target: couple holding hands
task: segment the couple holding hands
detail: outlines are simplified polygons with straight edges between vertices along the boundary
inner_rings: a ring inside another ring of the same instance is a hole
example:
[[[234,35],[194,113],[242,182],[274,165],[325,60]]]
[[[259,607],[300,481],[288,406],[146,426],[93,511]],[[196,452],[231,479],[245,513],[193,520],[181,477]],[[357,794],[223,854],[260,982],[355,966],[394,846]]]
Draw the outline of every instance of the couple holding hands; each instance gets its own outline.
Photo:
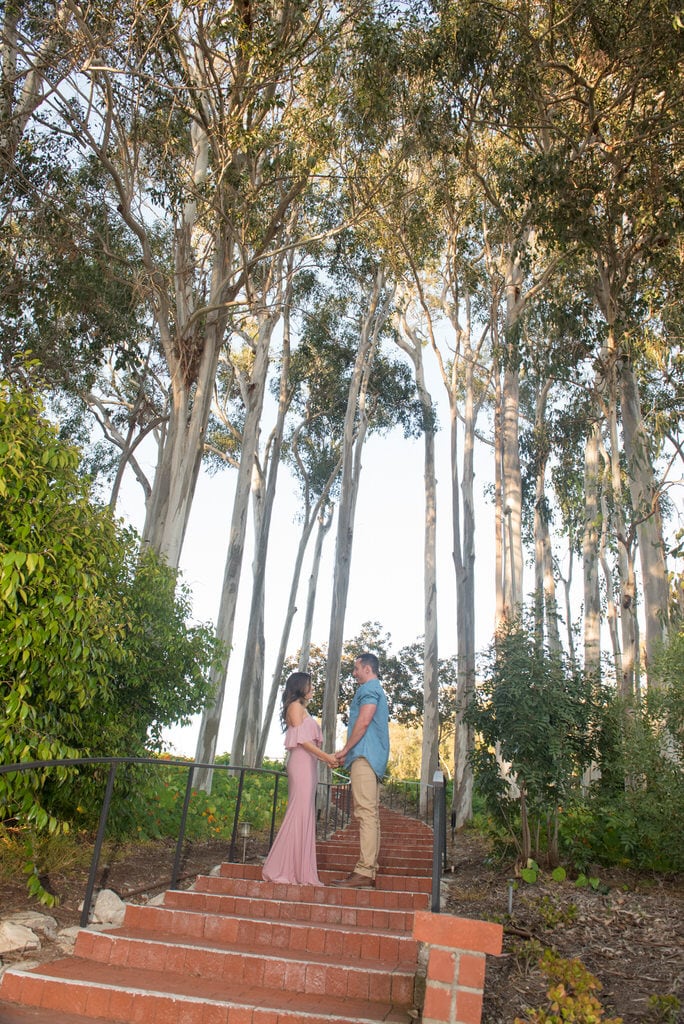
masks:
[[[347,877],[334,881],[331,885],[364,888],[375,886],[380,840],[379,801],[381,780],[385,772],[389,755],[389,717],[386,697],[378,677],[379,665],[376,655],[364,653],[355,658],[353,673],[357,686],[350,708],[347,738],[344,748],[330,755],[322,750],[322,733],[319,723],[309,715],[306,709],[312,693],[311,677],[306,673],[294,673],[288,678],[282,700],[281,720],[285,729],[285,746],[288,751],[288,805],[281,827],[263,867],[263,877],[266,881],[321,885],[317,871],[315,801],[317,781],[317,760],[323,760],[331,769],[343,765],[350,770],[353,810],[360,827],[360,856],[353,872]]]

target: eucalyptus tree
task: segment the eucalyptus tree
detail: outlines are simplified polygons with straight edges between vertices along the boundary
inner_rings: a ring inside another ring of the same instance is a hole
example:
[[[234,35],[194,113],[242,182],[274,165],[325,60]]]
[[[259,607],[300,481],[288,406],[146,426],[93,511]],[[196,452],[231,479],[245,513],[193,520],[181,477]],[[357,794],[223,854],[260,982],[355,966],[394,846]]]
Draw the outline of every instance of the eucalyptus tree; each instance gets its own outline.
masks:
[[[345,611],[350,576],[355,514],[361,470],[361,454],[369,429],[387,431],[400,422],[408,433],[415,431],[416,413],[415,393],[407,366],[382,355],[381,347],[390,330],[389,316],[394,294],[394,285],[388,282],[383,267],[354,242],[349,243],[346,253],[341,242],[336,262],[339,289],[346,295],[346,319],[335,324],[336,332],[351,345],[353,360],[349,367],[342,433],[340,488],[328,647],[328,657],[323,714],[324,744],[331,746],[335,744],[340,661],[342,649]]]
[[[676,246],[681,228],[681,204],[671,200],[680,190],[682,78],[679,70],[684,40],[673,27],[670,10],[660,2],[606,4],[597,0],[581,10],[572,5],[538,5],[539,16],[528,34],[536,50],[541,99],[534,124],[551,139],[550,159],[538,165],[537,216],[567,250],[581,250],[584,267],[589,266],[585,284],[604,320],[602,346],[597,358],[596,391],[606,417],[612,498],[613,534],[618,543],[623,637],[622,690],[633,690],[637,640],[636,595],[634,588],[634,548],[638,540],[645,614],[647,661],[667,631],[667,578],[658,503],[659,486],[654,469],[655,449],[643,413],[639,392],[640,367],[649,358],[638,338],[643,338],[656,306],[665,255]],[[621,460],[626,464],[629,498],[625,506],[621,477]]]
[[[424,621],[425,628],[423,665],[424,669],[423,731],[420,782],[421,780],[420,813],[426,813],[428,788],[438,767],[439,757],[438,700],[438,656],[437,587],[437,517],[435,451],[436,415],[432,397],[426,383],[423,360],[423,339],[414,326],[410,324],[403,308],[400,319],[397,342],[413,361],[418,397],[421,408],[424,451]]]
[[[324,104],[334,61],[326,44],[337,34],[346,12],[318,3],[251,6],[131,3],[73,8],[74,32],[83,42],[81,65],[49,95],[45,131],[62,132],[99,162],[111,182],[116,210],[138,248],[140,266],[136,286],[145,299],[168,369],[170,404],[168,426],[147,512],[144,539],[173,565],[177,565],[200,463],[218,359],[234,304],[243,301],[247,271],[269,250],[292,205],[298,200],[320,158],[330,150],[330,132],[322,131],[310,137],[305,124],[307,103]],[[24,47],[23,60],[30,63],[30,47]]]

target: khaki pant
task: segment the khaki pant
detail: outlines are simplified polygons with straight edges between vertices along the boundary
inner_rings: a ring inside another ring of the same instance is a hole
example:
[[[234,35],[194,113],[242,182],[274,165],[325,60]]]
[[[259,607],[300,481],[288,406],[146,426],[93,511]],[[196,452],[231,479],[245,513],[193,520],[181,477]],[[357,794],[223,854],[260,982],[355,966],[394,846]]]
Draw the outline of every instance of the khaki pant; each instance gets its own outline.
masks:
[[[350,770],[354,817],[358,820],[360,831],[360,856],[354,871],[359,874],[375,878],[378,868],[378,858],[380,846],[380,821],[379,812],[380,784],[367,759],[360,757],[353,761]]]

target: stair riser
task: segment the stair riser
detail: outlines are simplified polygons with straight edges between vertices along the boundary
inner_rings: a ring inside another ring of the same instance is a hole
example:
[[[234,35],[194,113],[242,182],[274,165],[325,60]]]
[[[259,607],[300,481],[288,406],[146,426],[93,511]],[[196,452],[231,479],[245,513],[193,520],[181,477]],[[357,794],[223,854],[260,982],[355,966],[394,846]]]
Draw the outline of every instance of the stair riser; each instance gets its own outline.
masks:
[[[230,915],[295,923],[308,923],[323,926],[332,925],[406,933],[410,935],[413,927],[413,912],[348,906],[305,903],[262,899],[198,892],[194,890],[166,892],[163,906],[167,908],[193,910],[208,914]]]
[[[298,955],[307,952],[327,955],[347,961],[365,960],[372,963],[379,960],[391,964],[415,964],[417,949],[415,941],[407,936],[397,936],[328,928],[318,925],[294,925],[289,923],[224,916],[215,917],[201,913],[146,906],[128,905],[124,922],[128,928],[150,932],[170,934],[180,938],[193,939],[268,951],[287,950]]]
[[[161,941],[149,941],[114,934],[81,932],[74,954],[107,965],[168,972],[170,977],[181,974],[216,980],[225,979],[227,987],[246,984],[270,990],[312,994],[346,998],[356,998],[397,1005],[409,1005],[412,999],[415,969],[391,972],[388,968],[371,970],[358,966],[324,964],[260,954],[205,948],[188,944],[165,943]]]
[[[200,876],[193,887],[193,891],[222,895],[261,899],[265,898],[291,903],[301,902],[323,904],[330,906],[361,906],[379,909],[411,911],[427,908],[427,897],[414,891],[401,891],[378,888],[359,891],[341,888],[303,886],[266,882],[223,874],[216,876]],[[364,903],[358,902],[362,894]],[[339,871],[333,874],[339,878]],[[330,880],[334,875],[330,872]]]

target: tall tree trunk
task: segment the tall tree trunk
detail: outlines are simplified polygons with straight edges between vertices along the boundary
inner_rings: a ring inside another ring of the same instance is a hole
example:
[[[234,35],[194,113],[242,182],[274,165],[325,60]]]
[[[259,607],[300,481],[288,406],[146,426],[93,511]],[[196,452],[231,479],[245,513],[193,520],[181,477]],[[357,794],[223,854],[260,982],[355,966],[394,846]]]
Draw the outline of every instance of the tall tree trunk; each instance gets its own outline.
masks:
[[[519,393],[519,365],[517,335],[525,302],[522,286],[523,276],[520,254],[509,257],[507,269],[505,290],[506,312],[505,338],[506,352],[502,385],[502,473],[504,512],[506,523],[504,534],[504,549],[507,568],[505,586],[505,614],[507,618],[515,618],[521,613],[523,600],[522,496],[522,478],[520,462],[519,437],[520,404]]]
[[[600,628],[601,622],[598,568],[599,562],[599,529],[600,519],[599,498],[600,476],[599,455],[600,425],[595,419],[590,426],[585,448],[584,487],[585,508],[584,513],[583,545],[584,615],[584,670],[596,678],[600,678],[601,662]]]
[[[320,562],[323,540],[332,521],[332,514],[326,516],[323,507],[327,500],[330,488],[338,471],[337,467],[324,491],[320,496],[313,511],[307,514],[298,546],[280,643],[261,729],[256,761],[257,766],[261,765],[264,757],[282,674],[293,620],[296,613],[296,597],[300,580],[304,557],[315,521],[319,521],[316,544],[318,551],[314,556],[314,563],[317,573]],[[301,667],[301,652],[299,671],[307,671],[308,663],[308,654],[305,666]],[[309,644],[311,626],[309,622]]]
[[[504,536],[506,525],[504,506],[502,471],[503,463],[502,438],[502,400],[501,373],[497,371],[495,384],[494,421],[494,475],[495,479],[494,498],[495,504],[494,527],[495,553],[495,632],[503,625],[505,618],[506,563],[504,554],[505,544]]]
[[[280,462],[286,415],[290,400],[289,384],[290,350],[289,293],[284,302],[283,331],[278,409],[275,426],[268,447],[267,482],[255,536],[254,576],[243,665],[231,753],[231,763],[255,766],[258,749],[262,712],[265,653],[263,639],[266,565],[277,479]]]
[[[413,362],[417,389],[422,411],[424,446],[424,653],[423,662],[423,721],[419,803],[421,814],[427,814],[429,788],[432,784],[439,762],[439,666],[437,608],[436,528],[437,520],[435,461],[435,415],[433,403],[425,382],[422,346],[421,340],[409,326],[403,314],[397,342]]]
[[[617,540],[617,562],[620,587],[620,617],[622,652],[622,671],[618,681],[620,693],[626,698],[635,693],[635,668],[638,658],[636,630],[636,596],[633,573],[630,569],[631,554],[623,510],[623,494],[617,411],[617,392],[615,372],[616,366],[614,345],[610,343],[608,363],[608,427],[610,443],[609,457],[614,533]]]
[[[322,719],[325,749],[333,749],[336,741],[337,710],[339,694],[339,678],[343,641],[344,623],[350,574],[355,511],[361,468],[361,455],[368,425],[366,398],[369,375],[379,340],[380,331],[386,319],[392,296],[388,294],[383,295],[385,284],[383,271],[378,270],[374,279],[367,312],[360,326],[359,345],[350,385],[343,434],[342,470],[332,594],[332,604],[330,622]]]
[[[307,591],[307,601],[302,633],[298,671],[307,672],[308,670],[313,622],[324,540],[332,525],[334,514],[332,509],[328,514],[323,508],[318,516],[318,527]]]
[[[627,359],[622,359],[620,369],[621,401],[621,416],[629,485],[636,524],[644,605],[646,664],[648,670],[658,649],[668,637],[669,590],[662,525],[646,427],[642,415],[638,384],[631,365]]]
[[[260,324],[249,384],[246,393],[247,406],[231,521],[228,548],[224,571],[223,583],[217,621],[216,633],[224,648],[224,654],[220,664],[212,670],[210,679],[214,696],[204,709],[200,726],[195,758],[197,762],[209,763],[214,760],[224,700],[226,678],[232,643],[238,593],[244,553],[251,476],[258,445],[258,440],[269,362],[269,350],[273,324],[268,318]],[[196,771],[196,784],[199,789],[211,790],[211,769]]]
[[[546,438],[546,405],[552,381],[547,379],[537,396],[535,419],[535,429],[537,464],[535,487],[534,531],[535,545],[535,602],[538,636],[541,641],[546,634],[550,651],[559,655],[561,650],[555,582],[553,571],[551,543],[546,502],[546,470],[548,458],[548,446]]]
[[[228,321],[228,303],[237,293],[237,285],[228,288],[226,270],[232,260],[232,247],[222,235],[216,239],[206,317],[197,317],[199,301],[195,287],[195,255],[193,236],[196,230],[198,213],[196,200],[193,195],[184,203],[181,220],[174,239],[174,311],[165,290],[157,289],[154,310],[171,379],[170,418],[148,505],[142,536],[143,543],[162,556],[171,567],[178,568],[200,468],[219,357]],[[193,123],[190,133],[193,158],[191,173],[193,188],[200,189],[207,179],[209,163],[209,142],[205,131]],[[145,234],[142,239],[145,261],[153,282],[161,277],[151,254],[149,241]],[[129,219],[129,226],[141,228]],[[123,207],[125,220],[128,207]]]

